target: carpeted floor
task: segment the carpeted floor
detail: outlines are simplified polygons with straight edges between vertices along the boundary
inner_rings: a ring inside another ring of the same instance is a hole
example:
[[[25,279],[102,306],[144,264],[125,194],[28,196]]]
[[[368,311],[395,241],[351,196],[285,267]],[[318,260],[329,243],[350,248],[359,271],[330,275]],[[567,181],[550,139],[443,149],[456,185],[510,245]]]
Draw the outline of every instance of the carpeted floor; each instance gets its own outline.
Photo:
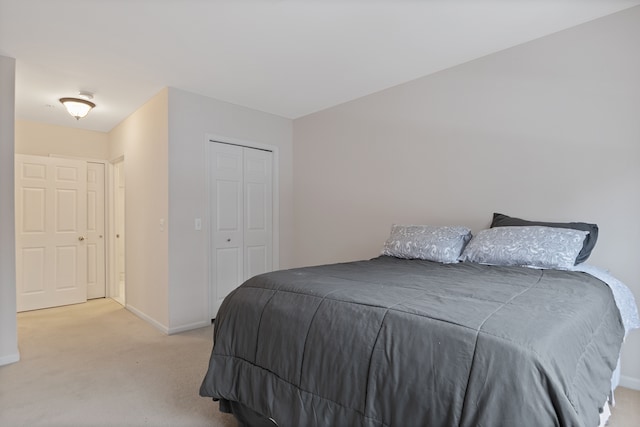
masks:
[[[0,368],[0,426],[199,426],[232,427],[238,426],[233,417],[219,412],[215,403],[198,395],[200,383],[205,374],[212,345],[212,326],[167,337],[110,299],[99,299],[83,304],[22,313],[17,316],[21,362]]]
[[[171,336],[166,336],[109,299],[99,299],[83,304],[18,314],[20,363],[0,367],[0,427],[33,426],[181,426],[236,427],[236,423],[232,416],[221,414],[211,400],[199,397],[198,390],[206,369],[212,343],[212,326]],[[640,427],[640,391],[619,388],[616,393],[617,403],[609,427]]]

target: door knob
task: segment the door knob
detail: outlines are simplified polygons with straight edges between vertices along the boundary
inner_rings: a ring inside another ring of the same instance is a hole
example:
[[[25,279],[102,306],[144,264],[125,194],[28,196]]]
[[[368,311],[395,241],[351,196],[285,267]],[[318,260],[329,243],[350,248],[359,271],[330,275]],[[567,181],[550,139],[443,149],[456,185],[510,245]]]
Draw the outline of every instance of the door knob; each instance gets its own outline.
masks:
[[[84,241],[85,239],[85,237],[83,236],[81,236],[79,237],[78,238],[79,241]]]

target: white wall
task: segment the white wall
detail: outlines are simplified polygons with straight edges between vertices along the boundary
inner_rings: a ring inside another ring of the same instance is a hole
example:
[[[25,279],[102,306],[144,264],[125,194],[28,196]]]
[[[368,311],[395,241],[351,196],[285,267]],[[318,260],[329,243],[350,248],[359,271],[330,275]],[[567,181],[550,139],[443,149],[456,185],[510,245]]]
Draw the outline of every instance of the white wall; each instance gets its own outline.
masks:
[[[107,133],[53,125],[30,121],[16,120],[15,125],[15,152],[22,154],[46,156],[51,154],[103,160],[108,158],[109,152],[109,142]]]
[[[640,101],[640,6],[521,45],[294,121],[294,200],[296,265],[305,265],[368,258],[378,255],[392,223],[451,224],[469,225],[475,231],[488,227],[493,211],[538,220],[596,222],[600,227],[600,237],[590,262],[606,267],[631,287],[640,302],[640,127],[639,123]],[[640,389],[640,330],[632,333],[623,348],[623,383]]]
[[[292,266],[293,251],[292,156],[292,124],[290,120],[169,87],[169,271],[170,333],[208,323],[208,255],[207,199],[205,136],[210,134],[275,146],[279,150],[280,250],[280,268]],[[195,231],[194,218],[203,218],[203,231]]]
[[[292,266],[292,239],[293,225],[292,184],[292,124],[290,120],[172,88],[166,88],[109,133],[109,160],[124,156],[126,180],[126,294],[127,308],[165,332],[172,333],[209,324],[208,309],[208,262],[207,199],[205,135],[212,134],[270,145],[278,147],[280,158],[279,191],[280,195],[280,266]],[[200,232],[194,229],[194,218],[202,218],[204,227]],[[160,226],[160,219],[165,219],[164,231]]]
[[[109,159],[114,160],[124,155],[125,181],[125,255],[126,277],[126,302],[127,308],[165,332],[169,329],[168,304],[168,232],[159,227],[160,219],[168,220],[168,90],[164,89],[109,132]]]
[[[0,366],[18,361],[20,357],[17,342],[16,301],[15,239],[14,206],[14,148],[15,82],[15,59],[6,57],[0,55]]]

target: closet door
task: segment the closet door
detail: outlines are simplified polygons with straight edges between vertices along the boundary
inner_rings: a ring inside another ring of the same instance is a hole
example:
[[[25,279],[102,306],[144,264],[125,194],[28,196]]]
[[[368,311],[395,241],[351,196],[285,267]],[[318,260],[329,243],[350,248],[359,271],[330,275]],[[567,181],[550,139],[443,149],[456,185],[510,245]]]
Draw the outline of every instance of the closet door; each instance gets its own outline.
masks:
[[[117,302],[124,306],[126,305],[125,289],[126,283],[125,244],[125,184],[125,164],[123,159],[113,164],[113,195],[114,215],[113,234],[115,238],[115,243],[113,247],[114,271],[113,280],[110,295]]]
[[[16,200],[17,312],[84,302],[87,298],[87,257],[86,252],[87,212],[87,167],[84,161],[25,155],[15,155]]]
[[[86,240],[87,262],[87,299],[98,298],[104,298],[106,295],[106,268],[105,245],[105,166],[103,163],[87,162],[87,229]]]
[[[216,315],[221,303],[228,294],[250,277],[273,270],[273,228],[272,183],[273,165],[272,152],[224,143],[215,142],[211,144],[209,163],[210,177],[211,246],[212,250],[211,262],[211,273],[212,317]]]
[[[244,221],[244,280],[259,274],[270,271],[272,267],[272,152],[260,150],[243,148],[244,160],[244,206],[245,210]]]
[[[243,180],[243,148],[238,146],[219,143],[213,143],[210,157],[211,182],[210,189],[212,235],[212,282],[211,291],[214,295],[213,304],[213,315],[216,314],[225,296],[242,283],[244,275],[243,259],[244,243],[243,235],[244,213]]]

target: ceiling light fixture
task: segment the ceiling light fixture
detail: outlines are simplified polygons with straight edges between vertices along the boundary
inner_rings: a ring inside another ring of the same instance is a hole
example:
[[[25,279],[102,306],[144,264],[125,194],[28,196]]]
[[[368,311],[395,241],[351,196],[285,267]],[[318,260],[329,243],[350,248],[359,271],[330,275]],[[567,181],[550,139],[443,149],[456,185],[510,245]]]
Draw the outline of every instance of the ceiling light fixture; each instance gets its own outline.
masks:
[[[93,102],[88,100],[93,98],[92,94],[86,92],[82,92],[78,95],[86,99],[66,97],[67,98],[60,98],[59,100],[65,107],[71,116],[75,117],[77,121],[78,120],[84,117],[88,114],[90,110],[96,106]]]

